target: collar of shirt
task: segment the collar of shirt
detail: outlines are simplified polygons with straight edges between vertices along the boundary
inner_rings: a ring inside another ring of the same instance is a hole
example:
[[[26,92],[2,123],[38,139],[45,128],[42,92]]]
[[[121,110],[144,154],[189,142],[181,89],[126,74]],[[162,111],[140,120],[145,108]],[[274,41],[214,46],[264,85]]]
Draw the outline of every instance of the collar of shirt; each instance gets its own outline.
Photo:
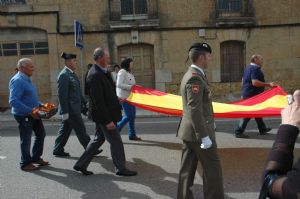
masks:
[[[108,69],[96,64],[104,73],[107,73],[108,71]]]
[[[74,71],[68,67],[66,66],[64,67],[72,73],[74,73]]]
[[[251,61],[250,65],[260,67],[260,66],[252,62]]]
[[[31,77],[28,76],[20,71],[18,73],[19,77],[20,76],[26,80],[30,82],[31,82]]]
[[[205,73],[204,73],[203,69],[193,64],[192,63],[191,67],[194,68],[199,71],[206,77]]]

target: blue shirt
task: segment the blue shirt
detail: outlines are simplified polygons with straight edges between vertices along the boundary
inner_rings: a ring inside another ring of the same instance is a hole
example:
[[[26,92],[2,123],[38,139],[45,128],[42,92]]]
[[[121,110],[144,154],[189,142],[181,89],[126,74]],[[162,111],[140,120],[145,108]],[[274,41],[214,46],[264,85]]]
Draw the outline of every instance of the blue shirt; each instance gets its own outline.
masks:
[[[244,99],[247,98],[254,96],[263,92],[264,91],[264,87],[257,87],[252,85],[252,80],[258,80],[262,82],[265,82],[264,75],[261,70],[260,66],[257,65],[253,63],[252,63],[246,67],[244,71],[243,78],[242,95]]]
[[[21,72],[19,72],[15,75],[14,75],[10,81],[9,86],[10,93],[9,98],[9,103],[12,108],[11,112],[15,115],[23,116],[27,116],[31,114],[33,108],[39,106],[40,104],[38,100],[38,96],[36,88],[32,83],[30,77]]]

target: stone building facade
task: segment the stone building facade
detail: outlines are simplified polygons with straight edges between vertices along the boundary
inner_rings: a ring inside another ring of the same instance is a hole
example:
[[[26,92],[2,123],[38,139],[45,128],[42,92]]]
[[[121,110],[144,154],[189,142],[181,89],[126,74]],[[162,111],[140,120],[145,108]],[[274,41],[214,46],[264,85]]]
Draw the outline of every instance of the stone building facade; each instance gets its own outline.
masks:
[[[213,59],[206,72],[214,92],[214,101],[226,101],[238,99],[240,95],[242,74],[244,66],[250,61],[250,56],[255,53],[263,54],[264,60],[263,72],[267,81],[276,81],[288,92],[300,88],[300,1],[296,0],[200,0],[46,0],[0,0],[0,106],[8,106],[8,83],[14,72],[17,60],[22,57],[29,57],[33,59],[36,69],[33,80],[37,87],[42,101],[57,102],[56,86],[56,79],[59,72],[64,66],[63,60],[59,57],[62,51],[78,54],[78,68],[76,72],[80,76],[86,72],[86,65],[93,62],[92,55],[94,48],[101,46],[109,49],[112,63],[118,63],[125,57],[129,56],[134,58],[134,71],[138,84],[164,91],[178,94],[181,77],[189,65],[186,61],[188,48],[194,41],[210,43],[213,50]],[[79,49],[74,46],[74,20],[78,20],[84,27],[82,57]],[[83,66],[79,65],[82,58]]]

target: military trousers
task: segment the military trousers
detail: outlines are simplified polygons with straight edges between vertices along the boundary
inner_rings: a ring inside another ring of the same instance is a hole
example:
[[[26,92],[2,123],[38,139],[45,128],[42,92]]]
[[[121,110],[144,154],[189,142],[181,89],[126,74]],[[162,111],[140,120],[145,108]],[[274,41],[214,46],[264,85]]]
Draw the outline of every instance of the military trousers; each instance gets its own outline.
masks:
[[[195,142],[191,142],[183,141],[182,155],[178,186],[177,199],[193,199],[194,197],[191,189],[194,183],[194,179],[197,168],[198,162],[200,162],[203,169],[203,175],[202,173],[203,181],[203,190],[205,199],[223,199],[224,197],[223,181],[221,165],[219,157],[217,151],[217,147],[214,141],[212,147],[208,149],[201,149],[199,143]]]
[[[90,141],[90,136],[87,134],[84,122],[81,115],[69,115],[69,117],[67,120],[63,120],[59,129],[55,142],[55,144],[53,152],[55,153],[59,153],[64,152],[64,147],[66,144],[69,138],[71,132],[73,128],[79,141],[84,148],[86,148],[86,147]]]

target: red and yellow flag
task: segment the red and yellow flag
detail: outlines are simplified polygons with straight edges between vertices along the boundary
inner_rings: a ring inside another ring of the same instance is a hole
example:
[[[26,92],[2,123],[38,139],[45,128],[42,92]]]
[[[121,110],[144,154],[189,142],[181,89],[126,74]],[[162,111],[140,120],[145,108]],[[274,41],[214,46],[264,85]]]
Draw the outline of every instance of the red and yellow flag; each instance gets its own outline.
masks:
[[[214,115],[218,118],[241,118],[266,117],[279,116],[281,111],[287,104],[287,95],[281,87],[275,87],[251,98],[231,103],[221,103],[213,102]],[[165,114],[171,115],[182,116],[182,101],[181,96],[170,94],[155,90],[138,86],[133,86],[130,96],[125,100],[133,105],[147,110]]]

